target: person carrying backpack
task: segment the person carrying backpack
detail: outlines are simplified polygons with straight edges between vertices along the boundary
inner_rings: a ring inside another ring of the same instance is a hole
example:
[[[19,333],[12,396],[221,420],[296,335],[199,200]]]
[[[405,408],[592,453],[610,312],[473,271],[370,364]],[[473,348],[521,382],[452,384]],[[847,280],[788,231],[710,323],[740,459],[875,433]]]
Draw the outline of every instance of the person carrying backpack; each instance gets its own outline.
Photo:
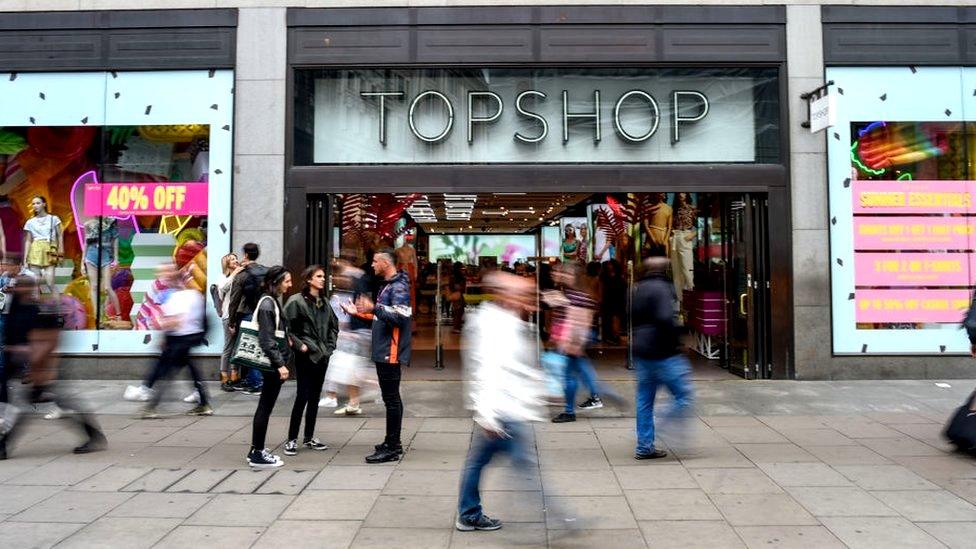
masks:
[[[259,263],[260,249],[256,243],[248,242],[242,248],[244,270],[235,277],[228,296],[229,326],[229,332],[235,338],[242,320],[251,320],[262,292],[262,285],[269,268]],[[238,390],[250,395],[259,395],[263,385],[261,373],[251,368],[242,378],[242,382],[237,386]]]

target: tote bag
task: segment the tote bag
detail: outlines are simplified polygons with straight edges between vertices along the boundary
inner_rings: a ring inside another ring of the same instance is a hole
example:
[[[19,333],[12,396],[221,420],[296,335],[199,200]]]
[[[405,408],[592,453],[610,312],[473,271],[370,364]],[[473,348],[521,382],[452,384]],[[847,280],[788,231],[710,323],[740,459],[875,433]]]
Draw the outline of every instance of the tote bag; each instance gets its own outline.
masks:
[[[268,371],[276,369],[261,348],[259,338],[259,326],[256,318],[262,302],[267,299],[274,301],[272,297],[266,295],[259,300],[251,320],[242,321],[239,328],[237,338],[230,361],[233,364]],[[280,323],[280,311],[277,303],[274,303],[275,317],[275,326],[274,339],[279,349],[287,350],[287,345],[285,332],[277,329]]]

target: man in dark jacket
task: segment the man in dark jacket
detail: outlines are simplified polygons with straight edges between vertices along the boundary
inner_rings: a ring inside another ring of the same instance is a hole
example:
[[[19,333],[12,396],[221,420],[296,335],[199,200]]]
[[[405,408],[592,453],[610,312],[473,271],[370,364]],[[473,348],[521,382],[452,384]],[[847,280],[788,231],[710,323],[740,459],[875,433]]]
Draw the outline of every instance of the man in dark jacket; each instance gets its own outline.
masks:
[[[406,273],[397,270],[392,249],[374,253],[372,267],[377,276],[384,281],[374,305],[368,298],[361,297],[354,308],[350,306],[347,312],[372,316],[372,359],[375,363],[382,397],[386,410],[386,434],[384,442],[376,446],[374,454],[366,457],[366,463],[380,463],[398,460],[403,451],[400,439],[403,409],[399,391],[401,376],[401,365],[409,365],[411,352],[411,317],[410,285]]]
[[[693,400],[690,378],[690,364],[680,348],[680,331],[675,322],[675,295],[673,285],[667,277],[669,259],[662,257],[652,257],[644,261],[644,273],[634,290],[632,302],[633,341],[637,378],[636,406],[637,438],[635,460],[662,458],[667,455],[665,451],[655,448],[655,433],[653,409],[658,387],[663,384],[673,395],[673,406],[668,416],[677,418],[686,415],[690,410]]]
[[[229,325],[231,333],[236,334],[241,322],[245,320],[251,320],[261,293],[261,285],[269,268],[257,262],[260,255],[260,249],[257,244],[249,242],[242,246],[244,270],[234,277],[228,296]],[[261,373],[254,369],[250,369],[236,388],[246,394],[259,395],[263,384]]]

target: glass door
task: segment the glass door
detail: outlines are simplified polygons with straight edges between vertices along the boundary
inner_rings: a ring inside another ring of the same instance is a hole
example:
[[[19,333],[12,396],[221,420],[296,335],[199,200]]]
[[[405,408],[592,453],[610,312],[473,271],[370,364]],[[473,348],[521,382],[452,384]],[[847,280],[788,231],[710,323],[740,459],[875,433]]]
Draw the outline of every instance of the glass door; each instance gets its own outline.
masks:
[[[765,195],[752,194],[726,196],[723,201],[723,225],[727,228],[723,244],[726,268],[725,287],[727,324],[723,360],[730,371],[747,379],[768,378],[771,374],[769,327],[769,280],[767,230],[767,211],[768,201]]]

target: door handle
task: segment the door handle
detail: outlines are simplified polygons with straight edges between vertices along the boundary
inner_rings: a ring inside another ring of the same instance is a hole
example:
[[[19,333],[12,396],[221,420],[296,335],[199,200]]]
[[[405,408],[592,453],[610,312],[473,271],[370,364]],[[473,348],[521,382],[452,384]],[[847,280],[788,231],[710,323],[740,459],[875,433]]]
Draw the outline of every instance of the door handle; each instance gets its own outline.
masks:
[[[739,295],[740,303],[739,311],[742,316],[747,316],[746,305],[746,300],[749,292],[745,292]]]

